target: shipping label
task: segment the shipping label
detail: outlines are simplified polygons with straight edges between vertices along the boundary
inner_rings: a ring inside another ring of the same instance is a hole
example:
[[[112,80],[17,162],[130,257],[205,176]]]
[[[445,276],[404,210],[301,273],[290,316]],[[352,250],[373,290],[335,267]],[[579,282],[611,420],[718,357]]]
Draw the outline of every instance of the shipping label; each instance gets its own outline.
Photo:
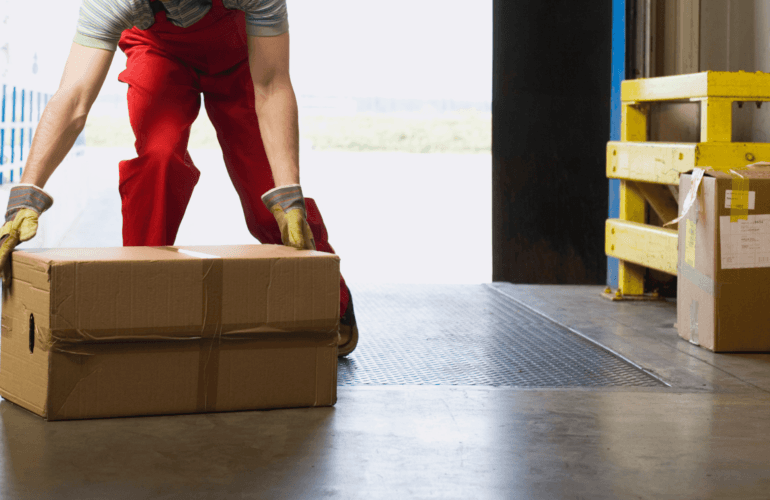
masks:
[[[728,269],[770,267],[770,213],[761,215],[750,215],[746,218],[731,223],[731,216],[720,216],[721,269]]]
[[[735,201],[735,205],[731,205],[733,198],[733,190],[726,190],[725,199],[725,208],[730,209],[730,208],[754,210],[755,208],[756,191],[739,191]],[[748,200],[746,200],[746,196],[748,196]]]

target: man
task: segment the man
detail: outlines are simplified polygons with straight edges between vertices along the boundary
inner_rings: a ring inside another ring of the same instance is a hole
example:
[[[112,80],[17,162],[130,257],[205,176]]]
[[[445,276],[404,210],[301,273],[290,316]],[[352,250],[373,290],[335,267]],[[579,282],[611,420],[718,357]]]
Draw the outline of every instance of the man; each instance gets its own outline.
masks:
[[[250,233],[261,242],[334,253],[315,200],[303,197],[299,181],[297,104],[289,76],[289,35],[285,0],[83,0],[77,31],[58,91],[49,102],[38,125],[20,184],[11,190],[5,224],[0,231],[0,268],[5,282],[10,274],[9,255],[17,244],[35,236],[39,215],[52,206],[53,200],[42,188],[85,126],[87,115],[104,81],[117,46],[127,54],[127,66],[118,79],[128,84],[128,108],[138,157],[119,163],[123,221],[123,245],[172,246],[199,174],[187,150],[190,128],[198,113],[203,93],[206,110],[217,132],[227,170],[239,196]],[[349,290],[341,277],[340,288],[340,356],[350,353],[357,344],[358,332]],[[205,228],[215,241],[216,228]],[[214,199],[210,209],[218,210]]]

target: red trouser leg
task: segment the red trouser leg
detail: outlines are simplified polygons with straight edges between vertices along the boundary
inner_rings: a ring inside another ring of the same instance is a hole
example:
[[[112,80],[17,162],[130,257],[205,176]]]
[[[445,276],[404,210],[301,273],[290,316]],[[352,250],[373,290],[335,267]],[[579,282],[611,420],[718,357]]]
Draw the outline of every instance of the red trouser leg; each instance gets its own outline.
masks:
[[[228,172],[241,201],[249,232],[262,243],[281,244],[280,230],[274,217],[261,202],[261,195],[275,186],[270,167],[262,141],[254,105],[254,93],[248,62],[244,61],[231,71],[213,76],[200,75],[206,110],[216,130]],[[306,198],[307,220],[313,234],[317,250],[330,253],[335,253],[328,241],[328,234],[314,199]],[[340,315],[344,315],[349,299],[349,291],[341,276]]]
[[[137,45],[124,48],[128,57],[127,70],[122,73],[120,79],[128,84],[128,107],[131,125],[136,138],[137,157],[131,160],[121,161],[119,165],[123,220],[123,246],[160,246],[173,245],[185,211],[200,174],[194,165],[187,150],[190,128],[200,110],[200,91],[197,87],[197,78],[193,71],[147,45]]]

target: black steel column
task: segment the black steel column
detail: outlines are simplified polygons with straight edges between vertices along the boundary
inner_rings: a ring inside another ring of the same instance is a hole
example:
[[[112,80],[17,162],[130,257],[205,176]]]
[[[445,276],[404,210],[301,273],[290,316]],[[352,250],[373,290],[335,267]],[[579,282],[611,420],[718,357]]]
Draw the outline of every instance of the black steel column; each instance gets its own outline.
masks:
[[[492,149],[493,165],[493,280],[517,283],[605,284],[604,226],[608,211],[608,184],[605,171],[605,150],[610,128],[612,0],[577,2],[573,0],[494,0],[493,119]]]

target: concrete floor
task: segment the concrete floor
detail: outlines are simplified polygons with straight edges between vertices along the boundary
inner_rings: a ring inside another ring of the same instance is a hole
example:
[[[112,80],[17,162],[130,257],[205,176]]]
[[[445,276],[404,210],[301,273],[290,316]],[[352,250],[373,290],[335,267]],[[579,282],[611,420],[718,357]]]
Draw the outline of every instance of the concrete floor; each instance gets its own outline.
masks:
[[[676,303],[610,303],[599,296],[603,287],[514,285],[497,283],[489,286],[589,338],[668,382],[669,388],[550,389],[430,386],[340,387],[337,406],[329,408],[61,422],[48,422],[4,400],[0,404],[0,499],[33,499],[364,498],[513,498],[552,499],[678,498],[770,499],[770,354],[713,354],[679,339],[674,329]],[[115,178],[113,159],[105,157],[104,172],[94,169],[78,189],[59,172],[57,208],[78,205],[65,199],[67,191],[89,193],[88,206],[99,207],[98,214],[79,219],[80,230],[67,235],[66,246],[119,246],[114,186],[104,187]],[[439,280],[452,258],[437,252],[416,253]],[[348,258],[351,285],[379,278],[365,273],[365,256]],[[340,254],[354,253],[355,234],[348,243],[340,241]],[[351,172],[356,163],[351,156],[338,156],[349,164],[332,173]],[[413,238],[385,241],[399,259],[398,247]],[[196,221],[179,234],[193,242]],[[67,219],[62,209],[60,215],[46,214],[42,222]],[[318,183],[327,174],[312,173],[311,166],[307,180]],[[474,268],[463,279],[471,281],[486,270]],[[461,250],[476,254],[480,250],[469,245]],[[343,207],[328,220],[343,218]],[[385,157],[382,165],[399,163]]]
[[[675,317],[675,303],[611,303],[599,297],[602,287],[493,284],[496,289],[605,346],[665,379],[672,387],[550,390],[531,390],[476,387],[342,387],[335,408],[59,422],[48,422],[6,401],[0,402],[0,498],[118,499],[277,498],[588,498],[684,498],[767,499],[770,495],[770,355],[715,355],[678,339],[671,326]]]

